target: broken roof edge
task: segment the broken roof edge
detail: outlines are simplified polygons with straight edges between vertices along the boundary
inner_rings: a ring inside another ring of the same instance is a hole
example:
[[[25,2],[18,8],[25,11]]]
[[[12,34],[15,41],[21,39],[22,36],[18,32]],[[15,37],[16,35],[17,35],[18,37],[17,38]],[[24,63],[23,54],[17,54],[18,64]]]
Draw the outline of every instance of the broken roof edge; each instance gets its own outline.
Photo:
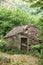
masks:
[[[4,39],[7,38],[14,36],[18,35],[17,34],[21,34],[23,32],[15,34],[16,35],[13,34],[8,36],[6,35],[5,34]]]
[[[6,38],[19,34],[23,32],[24,30],[25,29],[29,27],[34,27],[38,29],[40,28],[32,25],[21,25],[23,26],[19,26],[14,28],[5,35],[4,38]]]
[[[15,34],[9,35],[8,35],[10,32],[18,28],[19,27],[23,27],[27,25],[25,25],[21,26],[15,27],[4,36],[4,38],[6,38],[17,35],[18,33],[14,35]],[[22,32],[21,31],[21,33],[22,33]]]

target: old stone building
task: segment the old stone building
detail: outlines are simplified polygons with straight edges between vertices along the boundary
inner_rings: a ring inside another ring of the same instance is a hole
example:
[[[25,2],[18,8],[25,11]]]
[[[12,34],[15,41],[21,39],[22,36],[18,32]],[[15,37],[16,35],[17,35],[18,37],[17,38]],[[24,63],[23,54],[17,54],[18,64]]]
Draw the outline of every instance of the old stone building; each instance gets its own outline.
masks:
[[[27,51],[31,50],[31,46],[35,44],[38,44],[40,42],[38,32],[38,28],[34,26],[30,25],[25,25],[23,26],[19,26],[14,28],[9,32],[8,33],[5,37],[5,38],[8,42],[10,46],[11,44],[14,48],[14,49],[18,48],[16,49],[23,51]]]

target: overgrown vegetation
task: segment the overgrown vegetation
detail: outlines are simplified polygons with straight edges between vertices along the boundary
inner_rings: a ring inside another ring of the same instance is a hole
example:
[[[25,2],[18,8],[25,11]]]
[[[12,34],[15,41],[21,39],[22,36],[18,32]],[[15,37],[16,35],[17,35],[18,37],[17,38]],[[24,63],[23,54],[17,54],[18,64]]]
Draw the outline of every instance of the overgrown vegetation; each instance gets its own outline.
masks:
[[[17,52],[14,52],[14,49],[11,47],[6,47],[7,42],[3,39],[4,35],[6,35],[8,32],[9,31],[14,27],[28,24],[32,24],[31,25],[39,27],[39,32],[40,38],[42,42],[40,45],[40,47],[38,46],[32,46],[36,49],[38,49],[34,52],[35,53],[31,52],[32,54],[37,56],[40,57],[41,61],[41,65],[43,65],[43,13],[38,19],[37,15],[36,18],[33,14],[33,16],[28,15],[27,13],[22,10],[18,9],[14,10],[12,10],[5,8],[0,8],[0,51],[9,53],[11,54],[16,53],[22,53],[17,50]],[[32,3],[31,7],[34,7],[32,6],[36,7],[36,4],[39,8],[40,6],[40,9],[43,9],[42,2],[43,4],[42,0],[39,0],[39,3],[38,1],[35,3],[32,2],[32,0],[30,0]],[[39,53],[38,50],[42,51]],[[27,0],[28,2],[30,1],[28,0]],[[40,48],[41,46],[41,50]],[[29,54],[28,52],[27,54]],[[37,14],[37,13],[36,12],[36,14]],[[9,51],[10,52],[8,52],[8,51]],[[37,54],[36,55],[36,53],[37,53]],[[0,57],[0,59],[1,59],[1,58]]]

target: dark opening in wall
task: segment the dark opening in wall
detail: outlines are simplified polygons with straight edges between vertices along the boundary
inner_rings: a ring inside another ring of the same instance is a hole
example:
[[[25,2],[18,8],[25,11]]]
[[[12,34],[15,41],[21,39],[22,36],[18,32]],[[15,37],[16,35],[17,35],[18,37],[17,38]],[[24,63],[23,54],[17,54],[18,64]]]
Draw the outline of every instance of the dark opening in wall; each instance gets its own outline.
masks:
[[[23,51],[27,51],[27,38],[21,38],[21,50]]]

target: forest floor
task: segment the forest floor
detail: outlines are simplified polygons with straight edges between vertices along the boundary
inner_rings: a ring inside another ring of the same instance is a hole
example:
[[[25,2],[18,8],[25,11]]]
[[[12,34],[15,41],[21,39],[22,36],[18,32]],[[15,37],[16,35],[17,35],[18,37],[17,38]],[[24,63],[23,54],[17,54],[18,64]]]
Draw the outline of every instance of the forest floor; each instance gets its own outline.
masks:
[[[12,55],[0,52],[0,56],[10,58],[11,60],[11,62],[9,63],[4,62],[6,61],[5,59],[3,63],[3,61],[0,61],[0,65],[38,65],[38,61],[39,59],[38,58],[31,55],[29,55],[17,54]]]

